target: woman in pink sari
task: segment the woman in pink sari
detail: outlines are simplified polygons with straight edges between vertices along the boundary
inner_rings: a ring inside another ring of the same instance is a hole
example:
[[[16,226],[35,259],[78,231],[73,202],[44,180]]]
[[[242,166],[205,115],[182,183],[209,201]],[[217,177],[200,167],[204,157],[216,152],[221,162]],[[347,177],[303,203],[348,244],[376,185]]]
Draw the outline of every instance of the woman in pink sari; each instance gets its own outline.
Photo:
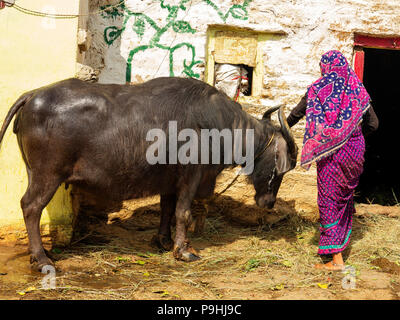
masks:
[[[306,124],[301,157],[301,166],[308,170],[314,160],[317,166],[318,202],[320,218],[320,237],[318,255],[332,255],[332,261],[325,264],[316,264],[316,268],[331,270],[340,270],[344,268],[342,252],[349,244],[352,227],[352,216],[355,211],[353,199],[354,190],[357,186],[363,169],[365,146],[364,135],[376,130],[378,126],[378,120],[370,104],[370,97],[365,88],[341,52],[332,49],[323,55],[320,62],[321,73],[322,77],[315,81],[308,89],[306,94],[296,108],[295,107],[287,119],[290,126],[294,126],[305,114],[306,118]]]

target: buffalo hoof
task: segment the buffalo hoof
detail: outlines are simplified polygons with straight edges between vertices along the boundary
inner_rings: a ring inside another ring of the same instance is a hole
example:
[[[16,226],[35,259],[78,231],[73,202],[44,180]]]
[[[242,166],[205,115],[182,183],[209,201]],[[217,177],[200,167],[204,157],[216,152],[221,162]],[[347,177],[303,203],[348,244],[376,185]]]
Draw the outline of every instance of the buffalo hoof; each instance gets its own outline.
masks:
[[[160,249],[167,251],[171,251],[174,243],[171,238],[167,238],[169,237],[163,235],[157,234],[158,235],[154,235],[151,241],[152,245],[156,246]]]
[[[48,265],[54,267],[54,264],[51,259],[44,255],[45,256],[36,257],[35,255],[31,255],[30,258],[31,268],[36,271],[41,272],[42,272],[43,267],[47,266]]]
[[[196,250],[191,247],[187,246],[189,247],[183,248],[175,247],[174,250],[173,254],[174,256],[177,260],[181,260],[187,262],[191,262],[199,260],[201,258],[196,251]]]
[[[201,259],[200,256],[194,254],[189,252],[183,252],[181,258],[181,260],[188,262],[196,261]]]

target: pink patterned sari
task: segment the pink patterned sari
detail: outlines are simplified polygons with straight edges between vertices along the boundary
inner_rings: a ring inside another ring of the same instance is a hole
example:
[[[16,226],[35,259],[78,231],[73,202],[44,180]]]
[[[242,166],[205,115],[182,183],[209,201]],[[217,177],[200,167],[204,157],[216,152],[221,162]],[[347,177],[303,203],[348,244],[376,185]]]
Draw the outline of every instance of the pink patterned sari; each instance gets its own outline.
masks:
[[[322,77],[312,84],[309,89],[306,114],[306,127],[302,151],[301,164],[304,168],[308,169],[313,161],[317,162],[318,203],[320,218],[320,237],[318,254],[330,254],[343,251],[349,243],[352,227],[352,216],[355,211],[353,199],[353,194],[363,170],[365,144],[360,125],[363,114],[368,110],[370,98],[363,85],[349,65],[345,57],[338,51],[329,51],[323,55],[320,64]]]
[[[301,158],[301,165],[308,170],[312,162],[329,155],[342,146],[351,136],[361,121],[363,115],[369,107],[370,97],[362,83],[350,66],[343,54],[338,51],[333,50],[327,52],[322,56],[320,64],[322,76],[309,87],[306,115],[306,125]]]

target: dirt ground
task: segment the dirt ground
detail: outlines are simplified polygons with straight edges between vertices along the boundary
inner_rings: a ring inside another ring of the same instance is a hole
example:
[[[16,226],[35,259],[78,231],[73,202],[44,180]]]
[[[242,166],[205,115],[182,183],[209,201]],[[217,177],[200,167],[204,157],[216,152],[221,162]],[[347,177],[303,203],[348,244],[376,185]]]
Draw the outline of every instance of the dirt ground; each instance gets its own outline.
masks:
[[[108,220],[91,217],[85,232],[76,237],[70,246],[64,248],[52,247],[45,237],[46,245],[56,261],[56,289],[43,289],[44,275],[30,270],[26,236],[22,236],[13,241],[0,237],[0,299],[163,299],[167,300],[194,299],[340,299],[400,299],[400,206],[389,207],[359,204],[354,219],[351,246],[345,251],[346,261],[349,268],[345,273],[313,270],[313,264],[321,262],[321,258],[316,254],[319,236],[317,210],[311,206],[304,190],[293,190],[291,185],[297,179],[290,175],[284,181],[285,187],[280,191],[277,203],[273,210],[258,209],[253,202],[254,190],[242,179],[224,194],[206,204],[194,203],[193,210],[194,214],[209,209],[202,235],[190,234],[191,243],[199,252],[203,259],[190,263],[176,261],[170,252],[162,252],[151,246],[151,238],[157,231],[160,209],[157,197],[125,202],[121,210],[108,215]],[[226,173],[218,187],[221,191],[232,173]]]

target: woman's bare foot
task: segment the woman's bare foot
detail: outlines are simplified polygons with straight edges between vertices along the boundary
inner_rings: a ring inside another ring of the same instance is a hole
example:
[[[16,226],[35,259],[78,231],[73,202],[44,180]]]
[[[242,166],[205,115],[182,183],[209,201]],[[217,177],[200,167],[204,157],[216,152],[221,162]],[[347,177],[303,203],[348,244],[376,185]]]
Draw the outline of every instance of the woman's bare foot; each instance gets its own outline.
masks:
[[[345,265],[344,264],[340,265],[334,264],[333,262],[329,262],[325,264],[318,264],[314,265],[314,268],[323,270],[334,271],[340,271],[344,269],[345,267]]]
[[[346,267],[345,266],[342,255],[340,252],[338,253],[333,254],[333,257],[332,261],[329,262],[324,264],[316,264],[314,267],[314,268],[319,269],[331,271],[339,271],[344,269]]]

